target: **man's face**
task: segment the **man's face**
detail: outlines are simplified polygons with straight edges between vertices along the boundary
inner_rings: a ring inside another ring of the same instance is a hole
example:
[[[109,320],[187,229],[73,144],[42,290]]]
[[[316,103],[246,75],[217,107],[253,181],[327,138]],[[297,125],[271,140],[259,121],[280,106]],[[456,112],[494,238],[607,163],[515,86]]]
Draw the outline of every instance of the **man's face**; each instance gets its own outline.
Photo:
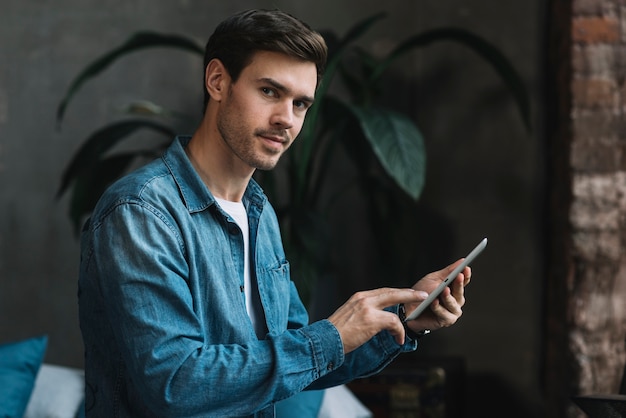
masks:
[[[280,53],[262,51],[255,54],[250,64],[244,68],[236,82],[229,84],[229,89],[219,107],[217,118],[217,127],[221,136],[236,158],[251,168],[265,170],[272,169],[277,163],[280,157],[289,147],[301,130],[307,109],[311,106],[315,92],[317,80],[315,63],[295,59]]]

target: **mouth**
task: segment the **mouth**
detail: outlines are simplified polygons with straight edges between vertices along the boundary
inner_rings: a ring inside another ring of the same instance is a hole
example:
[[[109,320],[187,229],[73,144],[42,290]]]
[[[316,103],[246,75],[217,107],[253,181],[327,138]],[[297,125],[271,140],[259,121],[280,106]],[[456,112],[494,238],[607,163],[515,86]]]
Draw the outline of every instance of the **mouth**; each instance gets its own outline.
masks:
[[[285,133],[258,132],[257,136],[263,140],[263,142],[272,148],[283,148],[285,144],[289,144],[289,139],[287,134]]]
[[[265,140],[281,144],[285,142],[286,142],[286,139],[284,137],[274,136],[262,135],[258,135]]]

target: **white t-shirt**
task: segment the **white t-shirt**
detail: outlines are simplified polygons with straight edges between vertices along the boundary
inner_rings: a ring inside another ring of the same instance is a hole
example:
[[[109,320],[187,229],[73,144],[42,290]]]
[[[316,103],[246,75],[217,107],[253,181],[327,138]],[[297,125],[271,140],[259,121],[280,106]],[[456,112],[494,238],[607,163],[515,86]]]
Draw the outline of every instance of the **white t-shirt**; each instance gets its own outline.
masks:
[[[263,337],[265,333],[265,328],[258,290],[256,283],[252,282],[250,267],[249,240],[249,228],[247,215],[245,207],[242,202],[235,202],[226,200],[219,198],[215,198],[220,207],[234,219],[242,232],[244,245],[244,288],[246,305],[246,309],[256,333],[259,338]]]

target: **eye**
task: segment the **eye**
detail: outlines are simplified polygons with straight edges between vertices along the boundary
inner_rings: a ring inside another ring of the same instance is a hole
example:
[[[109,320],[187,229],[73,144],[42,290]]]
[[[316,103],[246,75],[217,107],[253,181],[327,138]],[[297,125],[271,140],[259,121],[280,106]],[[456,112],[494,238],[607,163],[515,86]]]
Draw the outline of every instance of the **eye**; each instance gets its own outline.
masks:
[[[307,101],[303,100],[294,100],[293,104],[295,109],[302,111],[306,111],[311,105],[311,103]]]
[[[274,89],[267,87],[262,87],[261,90],[263,94],[270,97],[274,97],[277,96],[276,92]]]

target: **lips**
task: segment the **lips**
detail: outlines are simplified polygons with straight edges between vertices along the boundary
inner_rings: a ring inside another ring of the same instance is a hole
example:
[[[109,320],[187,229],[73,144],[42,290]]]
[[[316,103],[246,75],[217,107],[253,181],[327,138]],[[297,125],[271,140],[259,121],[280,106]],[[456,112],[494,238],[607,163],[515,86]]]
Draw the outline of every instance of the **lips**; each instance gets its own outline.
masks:
[[[283,137],[275,136],[259,135],[263,138],[270,141],[283,144],[281,143],[287,142],[287,140]]]
[[[261,132],[257,132],[257,136],[262,139],[267,146],[273,148],[277,150],[283,150],[289,143],[289,137],[287,133],[283,131],[281,132],[276,132],[265,131]]]
[[[265,139],[275,142],[284,143],[289,142],[289,138],[287,133],[283,131],[271,132],[273,131],[259,131],[261,132],[257,132],[257,135]]]

